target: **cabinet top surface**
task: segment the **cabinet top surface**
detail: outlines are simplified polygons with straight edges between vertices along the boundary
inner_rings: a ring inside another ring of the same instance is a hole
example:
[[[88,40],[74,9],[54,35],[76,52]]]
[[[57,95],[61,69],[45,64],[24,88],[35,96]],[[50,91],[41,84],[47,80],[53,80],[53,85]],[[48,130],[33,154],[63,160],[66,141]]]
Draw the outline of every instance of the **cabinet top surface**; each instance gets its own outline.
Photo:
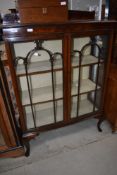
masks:
[[[107,25],[111,26],[112,24],[112,26],[116,24],[117,24],[117,21],[115,20],[100,20],[102,21],[96,20],[69,20],[65,22],[61,22],[47,23],[29,23],[25,24],[19,23],[11,23],[0,25],[0,28],[6,29],[7,28],[16,28],[23,27],[36,26],[34,27],[39,26],[46,26],[44,27],[49,26],[53,26],[58,25],[56,26],[67,25],[65,26],[75,24],[81,25],[85,24],[89,25],[87,24],[92,25],[90,24],[96,25],[100,25],[104,24],[102,25]]]
[[[117,21],[113,20],[104,20],[100,21],[92,20],[69,20],[69,21],[58,23],[41,23],[23,24],[9,24],[3,25],[1,26],[3,30],[3,39],[7,41],[21,41],[43,38],[46,36],[46,39],[52,38],[56,38],[65,36],[65,34],[68,34],[69,36],[73,34],[86,35],[92,35],[90,36],[97,35],[102,34],[102,35],[111,33],[116,30]]]

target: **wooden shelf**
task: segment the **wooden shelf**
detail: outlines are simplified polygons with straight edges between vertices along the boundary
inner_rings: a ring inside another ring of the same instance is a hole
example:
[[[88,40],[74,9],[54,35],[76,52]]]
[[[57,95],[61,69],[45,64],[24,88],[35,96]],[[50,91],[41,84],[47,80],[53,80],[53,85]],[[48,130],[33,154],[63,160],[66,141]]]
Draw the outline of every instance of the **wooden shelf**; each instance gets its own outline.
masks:
[[[80,107],[79,112],[79,116],[87,114],[93,112],[93,103],[91,103],[88,99],[84,99],[80,101],[79,105]],[[77,103],[73,102],[75,103],[72,103],[71,117],[72,118],[76,117],[77,107]],[[97,107],[95,110],[97,111]]]
[[[45,125],[54,123],[54,119],[53,108],[48,108],[46,109],[40,110],[35,112],[36,116],[36,121],[37,127],[43,126]],[[57,119],[56,117],[57,122],[63,121],[63,106],[58,106],[57,109],[57,114],[56,112]],[[33,120],[32,115],[31,113],[27,113],[26,117],[27,119],[27,125],[28,129],[33,128],[34,128]]]
[[[81,81],[80,94],[85,93],[87,93],[91,91],[94,91],[96,87],[96,84],[92,81],[89,79],[82,79]],[[74,95],[78,93],[78,83],[77,82],[73,82],[72,87],[72,93],[71,91],[72,95]],[[98,90],[100,87],[101,86],[97,86]]]
[[[47,87],[43,87],[37,88],[32,90],[32,99],[33,103],[44,102],[44,101],[48,101],[53,99],[52,92],[52,86],[45,86]],[[56,99],[64,97],[63,96],[63,89],[62,84],[58,84],[60,85],[56,85],[55,90],[55,97]],[[22,92],[22,104],[25,105],[29,104],[29,94],[27,90],[23,91]]]
[[[33,74],[39,73],[50,72],[51,70],[51,66],[50,61],[40,61],[36,62],[33,62],[29,64],[28,68],[28,72],[30,75]],[[98,58],[94,57],[96,56],[89,55],[85,55],[87,56],[83,56],[82,60],[82,64],[81,64],[82,66],[94,64],[98,63]],[[16,72],[17,76],[25,76],[25,66],[22,64],[18,64],[17,69],[16,67]],[[62,70],[62,60],[60,59],[56,59],[54,63],[54,69],[55,71],[60,70]],[[74,56],[73,58],[72,56],[72,66],[74,67],[78,67],[79,65],[79,58],[78,56]],[[102,59],[101,62],[102,64]]]
[[[94,64],[98,63],[98,58],[94,56],[90,55],[86,55],[82,57],[82,61],[81,64],[82,66]],[[79,56],[76,56],[72,57],[72,67],[78,67],[79,65]],[[102,63],[102,60],[101,61]]]
[[[36,121],[37,127],[38,127],[54,123],[54,121],[53,108],[49,108],[45,109],[37,111],[36,111],[35,115],[36,113]],[[85,99],[85,100],[80,101],[80,105],[79,116],[93,112],[93,105],[89,100]],[[57,109],[57,122],[62,121],[63,119],[63,106],[58,106]],[[32,128],[34,127],[32,115],[31,113],[27,113],[26,118],[27,116],[27,125],[28,129]],[[76,116],[76,114],[77,104],[75,103],[72,104],[71,118],[77,117]]]
[[[51,65],[50,61],[45,60],[47,61],[42,61],[34,62],[30,63],[28,67],[28,72],[30,75],[36,73],[34,74],[39,73],[50,72],[51,70]],[[25,74],[25,68],[24,64],[18,64],[17,69],[16,67],[16,72],[17,76],[25,76],[26,72]],[[54,62],[54,70],[62,70],[62,60],[60,59],[56,59]]]
[[[52,86],[45,86],[47,87],[42,87],[34,89],[33,88],[31,95],[32,93],[32,102],[34,103],[45,102],[51,100],[53,100],[52,91]],[[96,87],[96,84],[90,80],[89,79],[85,79],[81,81],[81,86],[80,91],[81,95],[82,93],[86,93],[92,91],[94,91]],[[55,86],[55,98],[58,99],[63,98],[63,88],[62,84],[59,84]],[[29,94],[27,90],[23,91],[22,92],[22,104],[23,106],[27,105],[30,105],[29,96]],[[77,93],[78,86],[76,81],[72,85],[72,95],[76,95]],[[97,88],[99,89],[100,87],[98,86]]]

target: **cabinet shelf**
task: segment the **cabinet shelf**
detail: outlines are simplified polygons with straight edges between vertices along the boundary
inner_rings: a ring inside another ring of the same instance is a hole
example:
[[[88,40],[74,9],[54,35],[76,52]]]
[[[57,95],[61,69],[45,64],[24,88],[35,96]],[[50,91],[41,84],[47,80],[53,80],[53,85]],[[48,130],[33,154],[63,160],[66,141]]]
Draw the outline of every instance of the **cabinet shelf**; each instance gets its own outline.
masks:
[[[42,87],[33,89],[31,95],[32,93],[32,100],[33,104],[38,103],[48,102],[52,100],[53,99],[52,94],[52,86],[45,86],[47,87]],[[85,79],[81,81],[81,83],[80,94],[85,93],[92,91],[94,91],[96,86],[96,84],[90,80],[89,79]],[[59,84],[55,86],[55,97],[56,101],[58,99],[62,99],[63,97],[63,88],[62,84]],[[29,94],[27,90],[23,91],[22,92],[22,104],[23,106],[30,105],[29,100]],[[73,82],[72,87],[72,95],[76,95],[77,93],[78,86],[77,88],[77,82]],[[97,86],[98,90],[100,87],[101,86]]]
[[[34,62],[30,63],[28,67],[28,74],[30,75],[34,74],[43,73],[51,72],[51,66],[50,61],[45,60],[47,61],[42,61]],[[86,55],[82,57],[82,64],[80,65],[85,66],[95,64],[99,63],[98,62],[98,58],[94,57],[96,56],[88,55]],[[25,71],[25,67],[24,64],[18,64],[17,69],[16,67],[16,72],[17,76],[24,76],[26,75]],[[54,63],[54,71],[57,71],[62,70],[62,60],[60,59],[56,59]],[[74,67],[74,68],[79,66],[79,58],[78,56],[74,56],[73,58],[72,56],[72,67]],[[100,63],[103,63],[103,60],[101,60]]]
[[[41,103],[45,102],[49,102],[48,101],[53,99],[52,92],[52,86],[45,86],[47,87],[42,87],[33,89],[32,92],[32,102],[34,103],[43,102]],[[63,88],[62,84],[58,84],[60,85],[56,85],[55,90],[55,98],[58,99],[63,97]],[[22,92],[22,103],[23,107],[24,105],[28,105],[29,103],[29,94],[27,90],[23,91]]]
[[[58,98],[54,100],[53,99],[45,101],[41,101],[40,103],[40,101],[32,103],[34,104],[32,105],[36,105],[48,103],[55,101],[56,102],[64,99],[62,98]],[[24,104],[23,107],[28,107],[32,104],[29,103],[28,104]]]
[[[86,55],[82,57],[82,60],[81,65],[84,66],[96,64],[98,63],[98,58],[94,56],[90,55]],[[79,67],[79,56],[75,56],[73,57],[72,58],[72,67],[75,67],[73,68],[77,67],[76,68]],[[103,60],[100,60],[100,63],[103,63]]]
[[[94,91],[96,87],[96,84],[92,81],[89,79],[84,79],[82,80],[81,81],[80,94],[89,93],[87,92]],[[72,90],[71,94],[74,95],[76,95],[78,92],[78,83],[77,82],[73,82],[72,86]],[[101,88],[99,87],[101,86],[97,86],[97,89]]]
[[[28,67],[28,73],[29,75],[41,73],[45,73],[53,71],[51,69],[51,65],[50,61],[44,60],[46,61],[42,61],[34,62],[30,63]],[[24,64],[18,64],[17,69],[16,67],[16,72],[17,76],[24,76],[26,75],[25,71],[25,67]],[[62,60],[60,59],[56,59],[54,62],[54,71],[57,71],[62,70]]]
[[[37,127],[54,123],[53,108],[46,108],[48,109],[40,110],[35,112],[36,116],[36,121]],[[93,112],[93,104],[87,99],[80,101],[79,116],[87,114]],[[59,122],[63,120],[63,106],[58,106],[57,109],[57,122]],[[31,113],[27,113],[27,125],[28,129],[35,127],[33,125],[32,113],[31,115]],[[77,103],[73,103],[72,105],[71,118],[77,117],[76,116],[76,111]],[[99,110],[96,107],[95,111]]]
[[[35,118],[37,126],[38,127],[45,125],[51,124],[56,122],[54,120],[53,108],[46,108],[48,109],[39,110],[35,112],[36,116]],[[58,122],[63,121],[63,106],[58,106],[56,112],[56,117],[57,115],[56,121]],[[29,129],[34,127],[32,116],[32,115],[31,113],[27,113],[27,126]]]
[[[79,104],[80,104],[79,107],[79,116],[87,114],[93,112],[93,103],[90,103],[92,102],[87,99],[83,99],[85,100],[81,100]],[[72,103],[71,117],[72,118],[76,117],[76,115],[77,103],[73,102],[75,103]],[[96,111],[99,109],[95,108],[95,112]]]

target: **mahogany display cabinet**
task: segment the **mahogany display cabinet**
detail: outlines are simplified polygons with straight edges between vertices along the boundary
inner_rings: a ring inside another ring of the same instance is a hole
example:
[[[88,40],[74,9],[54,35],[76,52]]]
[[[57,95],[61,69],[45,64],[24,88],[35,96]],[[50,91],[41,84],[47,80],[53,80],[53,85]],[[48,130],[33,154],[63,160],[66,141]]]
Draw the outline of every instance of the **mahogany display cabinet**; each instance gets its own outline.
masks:
[[[106,94],[108,73],[111,60],[113,38],[116,21],[68,21],[68,22],[40,24],[24,24],[8,25],[3,27],[4,40],[7,54],[7,60],[2,61],[10,76],[7,80],[9,85],[9,79],[11,80],[13,89],[8,91],[14,94],[12,101],[15,107],[15,117],[22,133],[22,137],[27,141],[32,138],[37,134],[42,131],[60,127],[93,117],[99,118],[98,129],[101,131],[100,125],[104,115],[104,103]]]

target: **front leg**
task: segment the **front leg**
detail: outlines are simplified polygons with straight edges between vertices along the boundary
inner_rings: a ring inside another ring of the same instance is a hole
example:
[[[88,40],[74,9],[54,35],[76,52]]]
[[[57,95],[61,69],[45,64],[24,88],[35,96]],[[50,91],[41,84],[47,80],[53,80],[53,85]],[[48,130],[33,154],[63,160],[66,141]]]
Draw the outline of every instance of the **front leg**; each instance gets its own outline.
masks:
[[[103,116],[101,118],[100,116],[98,123],[97,122],[97,127],[99,132],[103,132],[102,131],[101,125],[102,123],[105,119]]]
[[[28,141],[24,143],[25,151],[25,155],[27,158],[30,154],[30,143]]]

